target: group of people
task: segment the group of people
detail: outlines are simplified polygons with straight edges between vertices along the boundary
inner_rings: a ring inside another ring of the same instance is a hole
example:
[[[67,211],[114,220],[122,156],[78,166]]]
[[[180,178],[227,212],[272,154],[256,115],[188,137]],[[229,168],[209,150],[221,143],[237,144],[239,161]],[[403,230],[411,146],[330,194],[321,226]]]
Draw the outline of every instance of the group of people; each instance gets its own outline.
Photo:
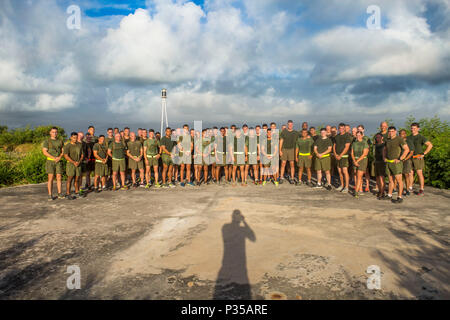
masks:
[[[411,124],[411,136],[404,130],[399,131],[385,122],[380,123],[380,131],[371,139],[367,136],[363,124],[353,128],[348,124],[340,123],[337,127],[329,125],[317,131],[304,121],[300,130],[294,130],[294,122],[290,120],[279,129],[275,123],[240,128],[235,125],[195,130],[186,125],[176,130],[167,127],[163,136],[158,132],[141,128],[135,133],[126,128],[121,131],[117,128],[109,128],[105,135],[96,136],[94,127],[90,126],[87,133],[72,131],[69,141],[65,142],[59,138],[57,128],[52,128],[48,139],[44,140],[42,150],[46,158],[46,171],[48,175],[48,198],[53,201],[57,198],[73,200],[86,195],[87,191],[126,190],[130,187],[165,188],[192,186],[204,184],[229,184],[246,186],[251,182],[257,185],[288,183],[298,185],[305,184],[311,187],[332,190],[332,181],[334,177],[339,192],[350,192],[357,198],[370,190],[371,175],[376,178],[377,199],[400,203],[404,197],[413,193],[414,173],[418,176],[420,189],[415,194],[424,195],[424,158],[432,149],[432,143],[419,133],[420,127],[418,123]],[[62,194],[63,157],[67,163],[65,170],[67,176],[66,194]],[[53,182],[56,177],[58,196],[53,197]],[[316,176],[316,183],[311,182],[314,172]],[[81,189],[83,176],[85,179],[85,187]],[[351,179],[354,185],[352,192],[350,187]],[[71,193],[73,183],[75,194]],[[386,179],[390,182],[386,189]],[[90,178],[93,172],[93,184]],[[393,199],[394,192],[398,196]]]

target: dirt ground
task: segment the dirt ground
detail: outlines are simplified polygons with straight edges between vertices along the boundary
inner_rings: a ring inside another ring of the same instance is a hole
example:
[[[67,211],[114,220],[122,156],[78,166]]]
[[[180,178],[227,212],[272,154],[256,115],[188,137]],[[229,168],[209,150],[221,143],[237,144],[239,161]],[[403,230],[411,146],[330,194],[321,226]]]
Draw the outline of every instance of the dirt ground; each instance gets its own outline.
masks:
[[[355,199],[347,194],[284,184],[277,188],[273,185],[238,187],[215,185],[167,189],[139,189],[126,191],[91,193],[85,198],[72,201],[65,200],[47,201],[46,186],[42,184],[0,190],[0,299],[446,299],[450,298],[449,251],[450,191],[426,188],[424,197],[410,196],[401,204],[377,200],[372,194]],[[380,290],[367,289],[367,267],[377,265],[381,271]],[[66,284],[69,275],[67,267],[77,265],[81,273],[81,289],[69,290]]]

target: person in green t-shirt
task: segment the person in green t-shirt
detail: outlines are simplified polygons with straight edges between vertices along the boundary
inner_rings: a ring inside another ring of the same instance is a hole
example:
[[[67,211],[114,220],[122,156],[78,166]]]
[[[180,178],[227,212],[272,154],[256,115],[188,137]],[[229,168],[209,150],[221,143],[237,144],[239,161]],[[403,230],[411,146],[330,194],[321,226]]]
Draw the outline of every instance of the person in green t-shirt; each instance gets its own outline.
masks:
[[[132,183],[135,188],[140,185],[136,182],[136,170],[139,170],[140,177],[142,185],[144,180],[144,172],[143,155],[144,149],[143,151],[143,146],[140,140],[137,140],[135,132],[130,132],[130,140],[127,144],[127,152],[129,167],[131,169]]]
[[[83,197],[83,193],[80,190],[80,185],[78,177],[82,175],[81,164],[84,158],[84,154],[82,148],[82,144],[76,140],[78,140],[78,135],[76,132],[72,132],[70,142],[64,146],[64,156],[67,161],[66,172],[67,176],[66,189],[66,197],[68,200],[72,200],[75,198],[70,195],[72,182],[73,180],[74,182],[75,193]]]
[[[314,146],[314,152],[316,156],[315,163],[315,167],[317,174],[317,183],[316,188],[322,188],[322,172],[325,172],[327,183],[324,187],[328,190],[331,190],[331,173],[330,175],[331,163],[330,154],[332,151],[332,144],[331,139],[327,137],[326,129],[322,128],[320,131],[321,136],[315,141]]]
[[[56,175],[58,198],[60,199],[64,199],[62,192],[62,178],[63,168],[61,160],[63,156],[63,141],[58,138],[58,130],[55,126],[49,132],[50,137],[42,142],[42,152],[46,158],[46,164],[45,166],[48,177],[47,190],[48,188],[48,200],[51,201],[57,199],[53,197],[53,182]]]
[[[160,148],[160,142],[156,139],[154,130],[150,128],[149,133],[149,137],[145,141],[143,145],[144,149],[144,156],[146,167],[146,188],[150,188],[151,184],[151,171],[153,167],[154,179],[154,186],[158,188],[162,186],[159,183],[159,172],[158,168],[160,156],[159,150]]]
[[[378,200],[382,200],[386,198],[385,193],[385,185],[386,167],[386,163],[384,160],[384,154],[385,144],[382,133],[377,133],[374,137],[373,153],[374,155],[374,171],[376,179],[377,187],[378,191],[377,198]]]
[[[216,165],[216,178],[219,183],[220,183],[220,173],[222,167],[224,171],[224,175],[225,183],[227,183],[229,179],[229,172],[227,162],[227,142],[226,131],[224,127],[220,127],[220,133],[221,134],[216,137],[215,149]]]
[[[260,136],[261,164],[263,165],[261,174],[261,178],[263,181],[262,185],[265,186],[267,182],[271,179],[275,186],[279,186],[278,177],[279,162],[275,159],[279,159],[278,155],[279,147],[279,142],[277,143],[275,138],[272,137],[272,128],[268,128],[262,132]],[[275,141],[272,143],[273,138]]]
[[[433,146],[429,140],[419,133],[420,129],[420,125],[417,123],[411,123],[411,135],[409,138],[414,146],[413,165],[414,169],[418,176],[419,180],[420,189],[417,195],[424,195],[424,180],[423,171],[425,167],[425,162],[424,157],[432,150]],[[427,149],[423,150],[423,148],[425,145]]]
[[[109,158],[108,153],[108,146],[105,140],[105,135],[99,135],[98,142],[94,145],[93,149],[93,153],[95,158],[95,169],[94,186],[97,193],[101,191],[99,187],[99,180],[101,180],[102,185],[102,189],[105,190],[106,188],[106,178],[109,172],[107,163]]]
[[[128,188],[125,183],[126,161],[125,162],[126,156],[126,151],[127,149],[126,144],[122,139],[120,134],[115,134],[115,139],[108,147],[108,154],[112,159],[113,186],[113,191],[118,190],[116,189],[117,181],[117,174],[120,173],[121,185],[121,190],[127,190]]]
[[[367,143],[369,147],[369,152],[367,156],[367,160],[368,162],[366,171],[364,175],[365,177],[366,186],[363,191],[367,193],[370,192],[370,171],[372,160],[370,151],[371,151],[372,142],[370,138],[366,135],[365,134],[365,127],[361,124],[357,126],[357,131],[358,131],[362,132],[363,136],[363,141]],[[357,170],[355,168],[354,172],[356,173]],[[356,180],[356,176],[354,180],[355,182]]]
[[[406,130],[402,129],[399,133],[400,137],[407,143],[409,149],[409,153],[403,161],[403,169],[402,173],[405,180],[406,185],[404,188],[403,195],[408,196],[411,194],[413,184],[414,180],[414,175],[412,158],[414,153],[414,145],[412,142],[412,140],[408,139]]]
[[[241,177],[242,181],[242,186],[246,186],[246,178],[248,178],[244,176],[244,169],[245,163],[247,159],[247,155],[248,151],[245,145],[245,137],[242,133],[240,128],[236,128],[234,139],[234,144],[229,146],[229,152],[232,158],[233,163],[232,178],[234,187],[237,184],[236,177],[237,168],[239,167]]]
[[[389,137],[386,142],[386,147],[384,150],[384,158],[387,163],[387,167],[390,174],[389,177],[389,183],[388,198],[392,200],[392,195],[395,185],[394,178],[397,182],[398,188],[398,195],[397,199],[392,201],[396,203],[400,203],[404,200],[402,199],[403,187],[402,175],[403,169],[403,161],[409,153],[409,149],[405,141],[401,137],[397,135],[397,131],[395,127],[392,126],[388,128]]]
[[[339,123],[339,134],[334,138],[335,142],[333,146],[333,153],[336,159],[337,165],[340,181],[340,189],[337,191],[344,192],[348,192],[349,182],[349,174],[348,170],[349,164],[349,156],[350,148],[353,138],[351,134],[347,132],[346,125],[343,123]]]
[[[308,134],[308,132],[306,129],[302,129],[301,133],[301,137],[298,138],[296,144],[296,159],[298,166],[299,171],[298,172],[298,185],[302,185],[302,179],[304,168],[307,172],[307,185],[312,187],[311,178],[312,154],[312,152],[314,141]]]
[[[361,193],[362,194],[363,177],[367,170],[368,164],[369,144],[368,146],[367,140],[363,139],[364,135],[362,131],[357,131],[356,136],[356,140],[352,143],[351,154],[354,170],[356,174],[355,185],[355,192],[354,194],[357,199]]]
[[[287,124],[287,128],[282,131],[280,135],[280,152],[281,162],[280,183],[282,183],[284,179],[285,168],[288,161],[290,166],[290,176],[288,180],[291,184],[295,184],[295,164],[296,156],[295,152],[296,144],[299,134],[296,130],[293,129],[294,125],[292,120],[289,120]]]
[[[180,170],[180,186],[184,187],[185,185],[191,186],[195,186],[191,181],[191,171],[192,159],[193,143],[193,139],[190,134],[189,126],[186,123],[183,127],[182,134],[178,139],[178,147],[180,151],[179,155],[181,159]],[[187,180],[187,182],[184,181]]]
[[[166,128],[165,132],[165,136],[160,139],[160,151],[163,164],[162,179],[162,183],[163,188],[175,187],[175,183],[172,183],[173,169],[173,162],[172,157],[173,157],[172,153],[177,142],[172,140],[172,128]]]

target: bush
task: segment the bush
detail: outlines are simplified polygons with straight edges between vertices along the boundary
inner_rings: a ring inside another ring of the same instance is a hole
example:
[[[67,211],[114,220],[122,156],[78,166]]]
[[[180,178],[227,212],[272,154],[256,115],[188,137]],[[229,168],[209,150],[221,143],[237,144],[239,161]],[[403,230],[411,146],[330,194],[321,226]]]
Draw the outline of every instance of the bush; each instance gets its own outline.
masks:
[[[0,187],[8,186],[14,184],[18,181],[18,177],[20,180],[20,173],[17,167],[12,160],[7,160],[4,159],[0,160]]]
[[[24,179],[28,183],[41,183],[47,181],[47,175],[45,171],[45,167],[46,159],[41,150],[40,146],[37,146],[30,152],[19,162],[18,167],[20,172]]]

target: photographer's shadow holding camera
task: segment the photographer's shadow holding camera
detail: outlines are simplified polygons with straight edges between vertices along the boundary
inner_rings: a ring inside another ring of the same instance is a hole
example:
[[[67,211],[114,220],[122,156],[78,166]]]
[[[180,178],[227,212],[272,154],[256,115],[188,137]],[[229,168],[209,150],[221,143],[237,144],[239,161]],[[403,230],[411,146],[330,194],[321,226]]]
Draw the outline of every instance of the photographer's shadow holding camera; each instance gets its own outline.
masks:
[[[251,289],[248,277],[246,262],[246,238],[255,243],[256,238],[254,233],[247,223],[239,210],[233,210],[231,223],[224,224],[222,228],[222,234],[224,247],[222,265],[217,278],[213,299],[222,300],[251,300]]]

